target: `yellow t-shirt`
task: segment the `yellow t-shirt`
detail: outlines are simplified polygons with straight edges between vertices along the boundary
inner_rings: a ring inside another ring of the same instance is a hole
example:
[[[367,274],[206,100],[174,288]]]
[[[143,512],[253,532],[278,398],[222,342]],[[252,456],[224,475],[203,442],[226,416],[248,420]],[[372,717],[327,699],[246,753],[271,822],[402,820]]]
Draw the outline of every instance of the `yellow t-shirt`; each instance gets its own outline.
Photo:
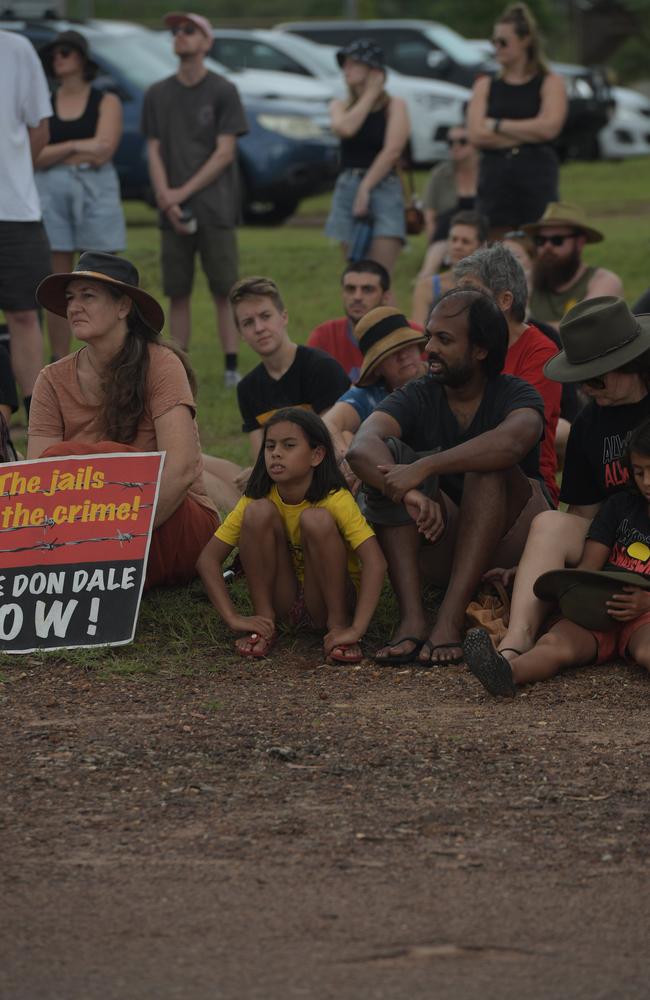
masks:
[[[308,508],[324,508],[331,514],[348,549],[348,571],[357,590],[360,578],[360,563],[355,551],[368,538],[374,537],[374,533],[361,512],[351,493],[346,489],[340,489],[329,494],[323,499],[314,503],[306,500],[298,504],[289,504],[284,502],[278,492],[277,487],[273,485],[267,497],[278,509],[284,525],[296,575],[301,582],[304,578],[304,560],[300,537],[300,514]],[[247,507],[254,500],[244,495],[215,533],[217,538],[234,547],[238,545],[244,513]]]

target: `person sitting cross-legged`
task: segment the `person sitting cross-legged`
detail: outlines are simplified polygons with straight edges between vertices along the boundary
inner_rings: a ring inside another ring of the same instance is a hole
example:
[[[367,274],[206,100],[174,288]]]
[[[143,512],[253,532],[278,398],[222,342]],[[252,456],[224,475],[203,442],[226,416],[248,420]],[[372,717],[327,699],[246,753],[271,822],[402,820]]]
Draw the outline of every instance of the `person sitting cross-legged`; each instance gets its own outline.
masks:
[[[391,664],[415,661],[428,666],[461,662],[465,609],[485,572],[493,566],[517,564],[533,516],[548,507],[539,479],[538,447],[544,424],[543,402],[534,388],[516,377],[501,374],[508,345],[507,321],[492,297],[476,289],[455,289],[444,296],[433,310],[428,325],[429,374],[391,393],[362,424],[347,455],[350,466],[364,484],[365,513],[375,530],[387,560],[390,578],[398,601],[400,618],[392,640],[375,654],[378,662]],[[434,626],[428,635],[421,589],[424,579],[447,589]]]

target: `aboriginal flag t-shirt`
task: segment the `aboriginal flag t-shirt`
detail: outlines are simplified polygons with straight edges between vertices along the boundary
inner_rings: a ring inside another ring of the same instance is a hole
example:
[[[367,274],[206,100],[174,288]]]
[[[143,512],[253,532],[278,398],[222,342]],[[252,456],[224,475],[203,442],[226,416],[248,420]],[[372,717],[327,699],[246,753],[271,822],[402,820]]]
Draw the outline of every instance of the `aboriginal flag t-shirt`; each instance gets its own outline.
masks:
[[[650,517],[648,513],[648,502],[640,495],[623,491],[609,498],[595,517],[586,537],[607,546],[611,550],[605,569],[624,570],[650,576]]]

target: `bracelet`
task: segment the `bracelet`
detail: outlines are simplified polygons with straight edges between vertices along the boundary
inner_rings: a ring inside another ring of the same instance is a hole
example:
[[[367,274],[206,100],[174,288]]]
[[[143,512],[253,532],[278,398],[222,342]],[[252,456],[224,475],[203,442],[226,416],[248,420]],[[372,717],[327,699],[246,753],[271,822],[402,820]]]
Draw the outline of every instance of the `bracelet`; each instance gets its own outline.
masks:
[[[494,122],[493,130],[495,134],[498,134],[500,130],[501,123],[501,119],[497,118]]]

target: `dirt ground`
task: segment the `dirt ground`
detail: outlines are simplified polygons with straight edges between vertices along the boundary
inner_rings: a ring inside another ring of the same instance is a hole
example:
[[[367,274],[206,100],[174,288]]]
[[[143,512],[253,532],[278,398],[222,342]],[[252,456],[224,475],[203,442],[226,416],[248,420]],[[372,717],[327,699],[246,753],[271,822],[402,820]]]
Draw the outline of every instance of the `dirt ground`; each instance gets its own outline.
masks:
[[[368,1000],[571,998],[647,998],[650,973],[649,927],[650,678],[632,666],[582,669],[520,693],[514,702],[495,702],[460,668],[433,671],[325,667],[311,651],[283,656],[279,646],[270,662],[226,662],[215,672],[179,677],[103,676],[57,658],[48,667],[23,657],[4,670],[0,691],[0,821],[2,941],[0,996],[5,1000],[217,1000],[289,1000],[293,998]]]

